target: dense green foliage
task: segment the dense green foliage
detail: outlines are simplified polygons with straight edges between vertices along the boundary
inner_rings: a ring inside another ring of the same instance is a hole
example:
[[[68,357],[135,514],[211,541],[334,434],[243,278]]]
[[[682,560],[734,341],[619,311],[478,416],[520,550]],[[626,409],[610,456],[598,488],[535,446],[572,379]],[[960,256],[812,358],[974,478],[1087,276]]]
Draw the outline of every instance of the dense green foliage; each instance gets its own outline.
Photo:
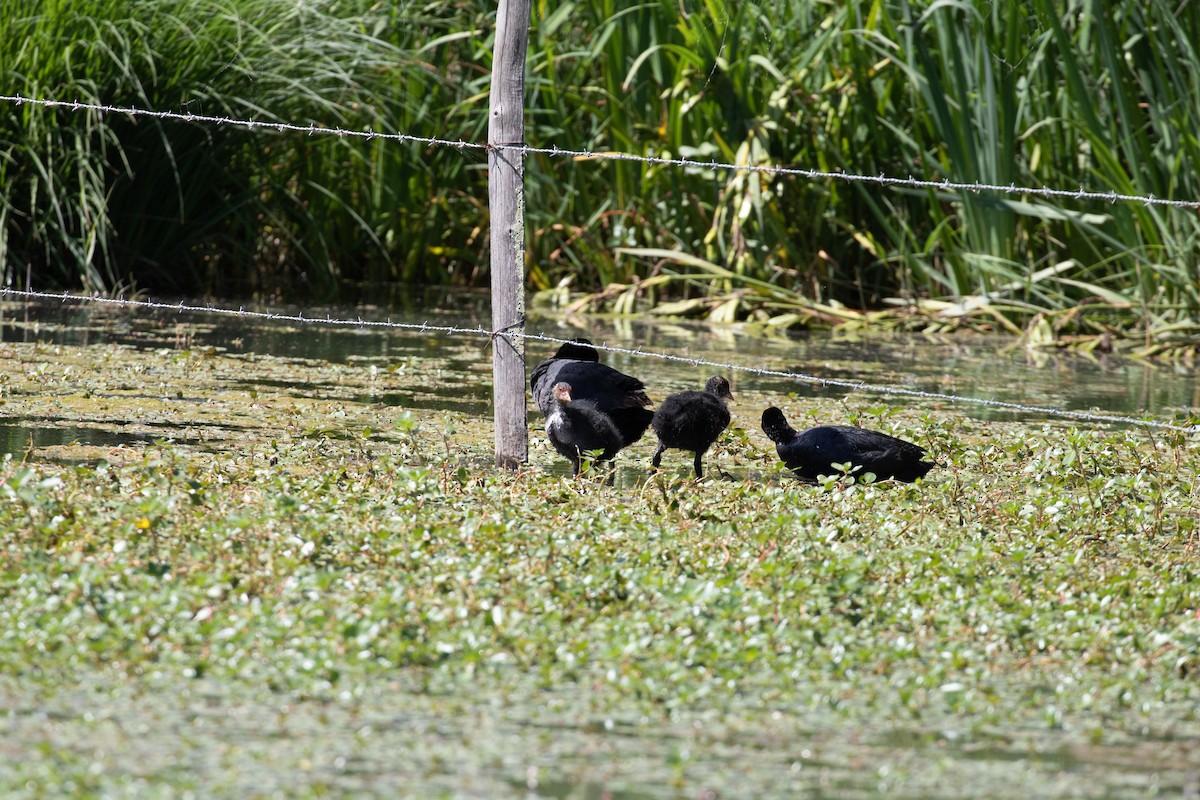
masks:
[[[657,0],[633,5],[606,0],[536,4],[529,56],[527,141],[535,145],[1009,185],[1089,188],[1196,201],[1200,171],[1200,7],[1163,0],[995,2]],[[1086,306],[1097,311],[1063,314],[1059,321],[1093,332],[1137,318],[1149,328],[1195,334],[1200,220],[1194,210],[909,189],[537,155],[526,167],[531,289],[550,289],[569,276],[575,290],[613,289],[619,310],[692,297],[670,309],[722,318],[839,319],[843,305],[866,310],[894,301],[951,320],[977,312],[977,296],[1018,325],[1040,311]],[[329,292],[368,280],[475,284],[486,278],[486,177],[481,151],[275,133],[4,104],[0,109],[0,253],[6,280],[110,289],[132,283],[160,290]],[[21,0],[0,22],[3,86],[23,95],[482,141],[485,137],[492,3],[294,3],[281,0],[156,0],[46,4]],[[956,305],[912,304],[933,297]]]
[[[101,290],[135,284],[163,291],[243,294],[253,290],[330,294],[342,280],[384,278],[450,282],[441,261],[425,257],[468,213],[458,208],[471,164],[456,152],[299,134],[280,135],[228,125],[198,124],[5,104],[0,111],[0,185],[4,186],[0,251],[7,277],[41,287],[79,284]],[[445,88],[454,63],[436,68],[402,46],[408,37],[437,50],[427,36],[465,24],[460,18],[444,25],[411,3],[404,11],[364,2],[335,7],[268,0],[155,0],[132,3],[103,0],[85,4],[18,0],[25,13],[6,12],[0,24],[5,45],[4,84],[24,96],[372,131],[425,129],[460,98]],[[430,174],[447,190],[438,200],[430,196]]]

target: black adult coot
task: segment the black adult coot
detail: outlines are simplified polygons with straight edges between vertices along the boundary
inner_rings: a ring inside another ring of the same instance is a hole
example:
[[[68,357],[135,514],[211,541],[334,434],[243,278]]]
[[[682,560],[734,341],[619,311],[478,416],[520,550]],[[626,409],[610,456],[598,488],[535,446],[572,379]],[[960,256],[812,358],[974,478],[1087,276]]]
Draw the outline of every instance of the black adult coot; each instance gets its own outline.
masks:
[[[561,382],[569,383],[574,401],[588,400],[600,411],[609,416],[620,432],[624,445],[632,444],[642,437],[653,417],[651,402],[645,393],[643,382],[599,362],[599,354],[587,339],[578,339],[561,345],[553,357],[537,364],[532,370],[531,387],[534,400],[542,414],[549,417],[553,400],[554,387]]]
[[[922,477],[936,464],[923,460],[926,453],[924,448],[904,440],[879,432],[851,426],[819,426],[799,433],[790,426],[779,408],[771,407],[762,412],[762,427],[767,436],[776,443],[776,450],[783,462],[803,480],[816,481],[819,475],[836,474],[831,465],[848,463],[862,467],[862,472],[873,472],[878,480],[894,479],[910,482]]]
[[[577,400],[572,397],[572,386],[564,382],[559,382],[552,388],[550,409],[546,419],[545,428],[548,438],[557,451],[572,462],[574,475],[578,475],[581,470],[582,452],[601,451],[595,460],[600,461],[613,459],[624,443],[618,429],[610,417],[602,412],[589,400]]]
[[[715,376],[708,379],[703,391],[690,390],[674,394],[666,398],[655,413],[651,424],[659,439],[659,446],[652,459],[652,466],[658,468],[665,449],[675,448],[694,452],[694,470],[697,478],[703,477],[702,456],[729,424],[731,418],[726,403],[733,399],[728,381],[724,377]]]

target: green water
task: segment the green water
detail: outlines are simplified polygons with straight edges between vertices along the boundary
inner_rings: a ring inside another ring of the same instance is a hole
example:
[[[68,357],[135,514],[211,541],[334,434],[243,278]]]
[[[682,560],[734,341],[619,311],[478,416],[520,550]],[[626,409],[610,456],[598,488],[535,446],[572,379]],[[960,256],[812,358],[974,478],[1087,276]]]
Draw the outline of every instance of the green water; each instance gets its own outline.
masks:
[[[519,687],[501,699],[413,690],[401,685],[374,684],[303,700],[287,695],[243,694],[245,688],[200,681],[122,687],[82,685],[51,698],[35,699],[0,681],[0,731],[9,742],[43,740],[42,749],[56,756],[51,768],[39,771],[0,762],[0,786],[15,773],[27,779],[25,797],[77,796],[139,797],[151,787],[190,787],[201,797],[499,797],[650,800],[661,798],[946,798],[1018,797],[1089,798],[1193,797],[1198,778],[1194,730],[1146,743],[1115,733],[1101,745],[1078,733],[1004,729],[956,730],[951,719],[943,730],[909,730],[891,723],[862,727],[817,714],[765,709],[748,699],[743,707],[624,718],[589,708],[586,695],[525,694]]]

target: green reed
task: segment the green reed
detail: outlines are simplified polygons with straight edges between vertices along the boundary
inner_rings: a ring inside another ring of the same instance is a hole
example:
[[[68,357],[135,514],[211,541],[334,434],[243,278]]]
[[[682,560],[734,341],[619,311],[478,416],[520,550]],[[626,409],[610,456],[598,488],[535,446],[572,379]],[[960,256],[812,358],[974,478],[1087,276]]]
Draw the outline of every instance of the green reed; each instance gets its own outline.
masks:
[[[680,0],[539,2],[535,2],[529,53],[527,139],[532,145],[940,180],[1106,191],[1176,199],[1199,198],[1200,10],[1159,0],[1123,0],[1102,8],[1082,0],[878,2]],[[1082,302],[1151,328],[1194,322],[1200,299],[1196,260],[1200,221],[1194,210],[988,192],[950,192],[538,154],[526,164],[530,288],[597,292],[596,305],[620,296],[621,311],[676,304],[721,318],[759,317],[787,324],[815,318],[802,309],[898,307],[927,320],[945,303],[1000,312],[1011,327],[1045,313],[1088,332],[1111,324],[1072,310]],[[480,151],[274,133],[4,105],[0,110],[0,251],[7,280],[112,288],[131,283],[160,290],[333,292],[367,281],[479,284],[487,281],[486,171]],[[69,9],[30,2],[3,20],[5,85],[22,94],[480,141],[485,138],[494,7],[481,1],[300,7],[277,0],[170,1],[124,4],[96,1]]]

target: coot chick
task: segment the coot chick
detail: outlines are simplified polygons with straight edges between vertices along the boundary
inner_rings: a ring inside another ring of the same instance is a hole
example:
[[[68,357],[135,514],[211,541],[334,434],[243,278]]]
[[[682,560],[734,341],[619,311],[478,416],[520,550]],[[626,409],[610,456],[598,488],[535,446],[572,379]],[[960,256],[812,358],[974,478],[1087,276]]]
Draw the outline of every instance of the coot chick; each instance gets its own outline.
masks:
[[[731,418],[726,403],[733,399],[728,381],[724,377],[715,376],[708,379],[703,391],[690,390],[674,394],[666,398],[655,413],[651,424],[659,439],[659,446],[652,459],[652,466],[658,468],[665,449],[675,448],[694,452],[694,470],[697,478],[703,478],[702,457],[729,424]]]
[[[545,429],[548,437],[555,449],[573,464],[573,475],[579,475],[582,465],[582,453],[589,451],[602,451],[595,460],[602,461],[613,459],[624,443],[621,434],[610,417],[602,412],[590,401],[572,399],[572,386],[564,382],[559,382],[553,387],[550,410],[546,417]]]
[[[791,428],[779,408],[771,407],[762,412],[762,427],[768,438],[775,442],[779,458],[802,479],[814,483],[820,475],[836,474],[831,465],[849,463],[862,467],[862,472],[873,472],[878,480],[893,479],[910,482],[922,477],[936,464],[923,460],[926,452],[923,447],[880,432],[849,426],[820,426],[801,432]]]
[[[543,415],[549,416],[553,402],[554,387],[561,382],[569,383],[574,401],[588,400],[600,411],[609,416],[619,431],[624,445],[632,444],[642,437],[653,417],[651,402],[645,393],[643,382],[599,362],[599,354],[587,339],[576,339],[561,345],[553,357],[537,364],[532,370],[531,387],[534,400]]]

